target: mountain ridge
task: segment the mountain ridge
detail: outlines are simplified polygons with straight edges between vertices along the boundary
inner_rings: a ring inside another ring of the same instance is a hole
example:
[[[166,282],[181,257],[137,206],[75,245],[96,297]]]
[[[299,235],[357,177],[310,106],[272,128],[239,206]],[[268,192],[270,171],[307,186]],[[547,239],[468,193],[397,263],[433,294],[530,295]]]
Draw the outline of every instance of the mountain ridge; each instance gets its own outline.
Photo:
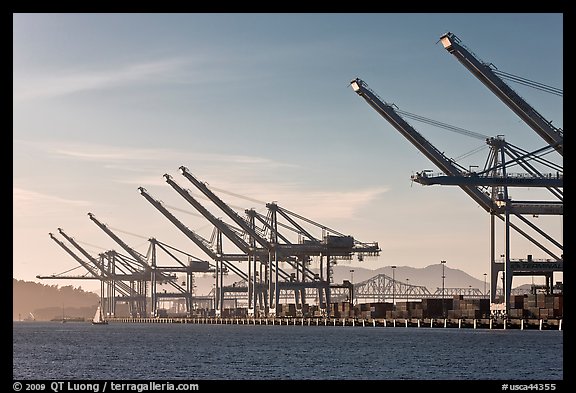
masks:
[[[409,285],[416,285],[425,286],[430,292],[434,293],[437,289],[442,287],[442,264],[433,264],[423,268],[416,268],[408,266],[398,266],[394,269],[390,266],[381,267],[377,269],[370,269],[362,267],[346,265],[342,262],[338,265],[333,266],[333,283],[341,283],[345,280],[350,281],[357,285],[380,274],[384,274],[389,277],[401,282],[406,282],[407,277]],[[476,288],[482,292],[489,291],[489,276],[486,274],[486,282],[476,278],[461,270],[444,266],[444,288]],[[200,295],[207,295],[213,287],[213,283],[214,279],[211,274],[204,274],[195,278],[196,293]],[[240,280],[239,276],[233,274],[229,274],[224,277],[224,285],[230,285]],[[316,273],[318,269],[310,269]]]

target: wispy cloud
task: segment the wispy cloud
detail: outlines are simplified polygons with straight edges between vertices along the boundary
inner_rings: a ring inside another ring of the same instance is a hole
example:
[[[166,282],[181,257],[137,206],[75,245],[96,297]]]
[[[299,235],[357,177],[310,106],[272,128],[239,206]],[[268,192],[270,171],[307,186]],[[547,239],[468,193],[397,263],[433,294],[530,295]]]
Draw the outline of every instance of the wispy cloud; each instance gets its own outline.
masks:
[[[72,70],[62,74],[18,76],[15,72],[13,83],[13,101],[21,101],[29,99],[43,98],[60,96],[83,91],[108,88],[134,83],[141,83],[147,81],[154,81],[161,77],[165,77],[188,65],[189,61],[179,58],[171,58],[169,59],[132,64],[113,69],[101,70]]]
[[[101,162],[106,168],[133,171],[140,171],[133,164],[139,161],[146,163],[142,168],[150,168],[150,162],[162,163],[167,162],[172,163],[176,161],[184,165],[190,162],[203,162],[214,163],[264,166],[268,168],[279,167],[286,167],[297,168],[298,164],[287,163],[270,159],[265,157],[230,154],[208,153],[186,151],[177,149],[157,148],[122,147],[110,145],[59,143],[55,142],[43,142],[39,143],[20,140],[14,140],[14,144],[26,145],[56,157],[93,162]],[[127,162],[130,165],[122,165]]]
[[[389,189],[385,186],[375,187],[359,187],[343,190],[339,188],[332,190],[320,185],[310,185],[310,179],[299,181],[294,179],[303,168],[293,164],[289,164],[258,156],[230,155],[211,153],[198,153],[173,149],[130,148],[102,145],[69,144],[65,146],[51,142],[44,142],[42,149],[52,155],[65,159],[93,162],[114,171],[113,183],[149,187],[165,187],[169,189],[163,177],[165,173],[171,174],[176,182],[185,188],[193,188],[178,172],[178,166],[185,165],[201,182],[208,182],[209,187],[226,202],[233,206],[243,206],[265,211],[265,203],[275,201],[281,206],[316,221],[342,219],[353,220],[361,210],[367,207]],[[46,195],[28,193],[24,190],[14,189],[20,205],[25,202],[50,197]],[[52,201],[71,203],[53,197]],[[74,201],[77,205],[88,202]],[[291,176],[285,175],[288,168]],[[180,199],[175,195],[174,200]],[[255,201],[262,201],[261,205]]]
[[[318,189],[303,183],[292,183],[280,181],[272,182],[257,182],[253,181],[238,183],[226,183],[218,182],[218,187],[207,184],[210,189],[230,206],[235,207],[253,208],[261,213],[266,214],[265,203],[275,202],[283,208],[308,218],[313,221],[338,220],[344,219],[353,220],[361,210],[372,203],[389,190],[386,186],[367,188],[359,188],[349,191]],[[197,196],[200,192],[193,189],[193,195]],[[187,183],[175,180],[182,185]],[[225,177],[215,178],[216,181]],[[226,192],[233,190],[237,192]]]
[[[38,209],[40,206],[44,213],[54,212],[57,213],[62,213],[70,209],[70,206],[82,207],[87,206],[92,206],[91,202],[84,200],[76,200],[64,198],[58,196],[42,193],[35,191],[14,186],[13,189],[13,216],[18,218],[34,216],[38,216]]]
[[[284,207],[306,217],[310,217],[314,220],[354,219],[360,210],[374,201],[384,193],[389,190],[385,187],[376,187],[374,188],[357,189],[352,191],[308,191],[304,192],[295,190],[293,194],[287,194],[279,195],[291,206],[285,205]],[[280,200],[277,204],[283,205]]]
[[[165,186],[166,182],[162,176],[166,173],[173,174],[175,181],[185,188],[189,186],[188,181],[178,174],[174,162],[184,163],[199,180],[208,184],[222,199],[235,205],[254,207],[254,201],[277,201],[279,205],[300,214],[320,220],[325,219],[353,219],[360,210],[388,191],[388,187],[360,188],[350,191],[315,189],[308,184],[291,181],[280,176],[275,176],[276,171],[287,167],[298,171],[299,165],[278,162],[264,157],[205,153],[194,153],[168,149],[150,149],[84,146],[80,149],[69,150],[58,150],[58,154],[81,159],[106,162],[110,168],[114,167],[119,170],[134,171],[134,161],[141,160],[146,162],[146,166],[140,170],[141,176],[116,177],[115,182],[140,186]],[[150,165],[150,158],[157,163],[153,169]],[[195,168],[202,168],[202,174],[197,174]],[[110,157],[114,157],[116,164],[110,164]],[[254,168],[258,168],[258,176],[254,177]],[[224,190],[236,191],[227,194]],[[97,153],[94,149],[106,153]]]

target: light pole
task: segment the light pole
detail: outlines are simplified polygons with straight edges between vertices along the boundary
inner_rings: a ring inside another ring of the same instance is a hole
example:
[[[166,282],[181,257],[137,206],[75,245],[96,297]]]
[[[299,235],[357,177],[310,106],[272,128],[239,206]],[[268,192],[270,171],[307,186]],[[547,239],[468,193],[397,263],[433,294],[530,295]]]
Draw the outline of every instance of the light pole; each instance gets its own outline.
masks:
[[[505,291],[506,287],[505,283],[506,277],[505,279],[506,269],[505,270],[506,262],[506,256],[505,254],[501,254],[500,257],[503,258],[503,265],[504,269],[502,271],[502,294],[501,299],[502,299],[501,303],[505,304]]]
[[[393,299],[393,307],[395,304],[395,271],[396,267],[394,264],[392,267],[391,265],[393,277],[392,287],[393,285],[392,301]]]
[[[406,286],[407,284],[406,291],[406,297],[407,309],[408,307],[408,286],[409,278],[406,278]]]
[[[445,304],[445,267],[446,261],[444,260],[441,261],[442,269],[442,311],[444,319],[446,317]]]
[[[484,275],[484,297],[486,297],[486,281],[487,273],[482,274]]]
[[[350,294],[351,300],[352,305],[354,301],[354,288],[353,283],[354,285],[353,277],[354,269],[350,269],[351,277],[351,296]]]

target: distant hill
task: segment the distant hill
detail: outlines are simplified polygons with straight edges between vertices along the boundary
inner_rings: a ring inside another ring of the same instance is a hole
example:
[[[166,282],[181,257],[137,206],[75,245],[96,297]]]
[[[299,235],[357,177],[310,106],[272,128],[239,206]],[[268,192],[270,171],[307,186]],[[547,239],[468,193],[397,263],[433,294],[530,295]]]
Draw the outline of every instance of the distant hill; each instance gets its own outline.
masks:
[[[354,267],[339,265],[334,266],[334,282],[340,282],[343,280],[351,280],[352,276],[350,270],[354,270],[353,275],[353,283],[358,284],[380,274],[384,274],[391,278],[401,282],[406,282],[407,277],[409,285],[414,285],[425,286],[432,294],[438,288],[442,288],[442,264],[438,263],[422,268],[415,268],[407,266],[397,266],[394,272],[391,266],[384,267],[374,270],[358,267]],[[484,281],[473,277],[461,270],[444,266],[444,284],[445,288],[476,288],[483,292],[484,290]],[[487,291],[488,289],[489,281],[487,281]]]
[[[439,263],[422,268],[415,268],[407,266],[399,266],[395,269],[394,278],[398,281],[405,282],[406,278],[410,279],[408,284],[425,286],[430,292],[434,293],[436,289],[442,287],[442,265]],[[344,280],[352,280],[353,275],[353,282],[357,284],[380,274],[384,274],[390,277],[393,276],[392,267],[388,266],[373,270],[361,267],[351,266],[342,263],[333,267],[333,283],[340,283]],[[483,292],[484,290],[484,281],[473,277],[461,270],[444,266],[445,284],[445,288],[476,288]],[[196,293],[200,295],[207,295],[212,288],[214,283],[214,279],[211,274],[204,274],[195,276]],[[230,274],[224,278],[224,285],[229,285],[241,279],[235,274]],[[489,276],[486,285],[486,289],[489,290]],[[355,270],[352,274],[349,270]]]
[[[13,319],[24,319],[29,317],[29,313],[33,313],[37,320],[49,320],[62,315],[62,309],[64,305],[64,313],[70,317],[83,317],[91,320],[99,300],[99,295],[70,286],[45,285],[33,282],[29,282],[13,279]],[[390,265],[375,270],[342,264],[333,267],[333,283],[341,283],[345,280],[353,280],[354,284],[358,284],[380,274],[384,274],[404,283],[407,277],[410,284],[424,286],[432,293],[442,286],[442,267],[441,263],[430,265],[424,268],[415,268],[407,266],[398,266],[393,273]],[[484,281],[473,277],[461,270],[444,266],[445,288],[476,288],[484,292]],[[195,274],[195,295],[207,295],[214,286],[214,278],[212,274]],[[241,279],[235,274],[229,274],[224,279],[224,285],[231,285]],[[158,291],[162,291],[163,286],[159,285]],[[486,284],[489,290],[489,280]]]
[[[95,293],[82,290],[81,287],[75,288],[71,286],[46,285],[34,282],[19,280],[13,278],[13,320],[26,319],[31,319],[31,312],[37,320],[49,320],[55,318],[62,317],[63,312],[67,318],[82,317],[90,320],[93,316],[99,301],[99,296]]]

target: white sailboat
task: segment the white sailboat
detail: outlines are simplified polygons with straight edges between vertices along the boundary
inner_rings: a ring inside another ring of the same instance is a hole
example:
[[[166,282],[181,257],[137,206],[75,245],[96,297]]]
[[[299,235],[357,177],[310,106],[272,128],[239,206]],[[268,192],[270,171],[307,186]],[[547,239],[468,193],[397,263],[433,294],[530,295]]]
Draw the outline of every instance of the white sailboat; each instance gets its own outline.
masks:
[[[99,325],[104,325],[108,324],[108,320],[107,322],[102,316],[101,306],[99,304],[98,306],[95,315],[92,321],[92,324]]]

